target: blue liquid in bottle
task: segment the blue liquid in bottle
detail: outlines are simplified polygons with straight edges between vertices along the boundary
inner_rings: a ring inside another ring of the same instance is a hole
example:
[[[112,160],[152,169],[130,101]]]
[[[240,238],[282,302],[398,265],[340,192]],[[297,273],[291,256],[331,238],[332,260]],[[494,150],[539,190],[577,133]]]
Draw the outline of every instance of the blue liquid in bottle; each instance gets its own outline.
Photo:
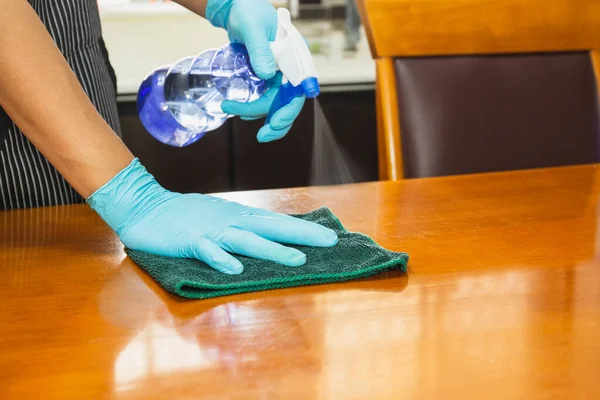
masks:
[[[138,110],[141,121],[150,134],[162,143],[177,147],[187,146],[201,139],[207,132],[217,129],[231,116],[222,112],[221,104],[225,99],[244,102],[257,100],[265,91],[267,84],[255,75],[250,66],[248,54],[244,46],[239,44],[229,44],[217,50],[208,50],[195,57],[186,57],[170,67],[160,67],[146,77],[139,89],[137,101]]]
[[[140,119],[145,127],[151,135],[161,142],[165,144],[177,147],[182,147],[190,144],[200,139],[203,134],[194,132],[179,123],[172,113],[167,104],[164,93],[164,89],[166,78],[169,68],[163,67],[156,70],[145,78],[138,93],[137,104]]]
[[[139,116],[144,126],[153,137],[165,144],[176,147],[183,147],[191,144],[203,137],[206,132],[199,122],[203,117],[202,113],[194,103],[185,101],[175,96],[168,89],[177,83],[179,76],[173,73],[169,75],[170,67],[161,67],[149,75],[143,82],[138,93],[137,104]]]

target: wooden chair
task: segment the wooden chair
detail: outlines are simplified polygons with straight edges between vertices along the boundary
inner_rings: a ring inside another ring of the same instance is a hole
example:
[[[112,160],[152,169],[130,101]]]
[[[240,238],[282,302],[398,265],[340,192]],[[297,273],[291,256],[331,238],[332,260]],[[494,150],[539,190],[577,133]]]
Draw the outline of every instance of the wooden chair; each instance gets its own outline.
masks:
[[[600,0],[357,0],[377,69],[377,105],[380,178],[394,180],[406,178],[553,166],[595,162],[599,161],[598,84],[600,80]]]

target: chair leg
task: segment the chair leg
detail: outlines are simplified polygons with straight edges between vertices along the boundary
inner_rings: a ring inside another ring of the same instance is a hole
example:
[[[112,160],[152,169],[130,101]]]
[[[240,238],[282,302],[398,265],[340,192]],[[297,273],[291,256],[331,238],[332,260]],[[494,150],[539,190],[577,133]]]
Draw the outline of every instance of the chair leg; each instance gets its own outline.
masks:
[[[594,73],[596,78],[596,82],[599,98],[599,103],[600,101],[600,49],[596,49],[591,51],[591,56]]]
[[[397,92],[394,67],[392,58],[382,58],[376,60],[377,66],[377,78],[376,85],[377,97],[378,134],[380,179],[395,180],[400,180],[404,178],[404,170],[401,145],[401,136],[399,118]]]

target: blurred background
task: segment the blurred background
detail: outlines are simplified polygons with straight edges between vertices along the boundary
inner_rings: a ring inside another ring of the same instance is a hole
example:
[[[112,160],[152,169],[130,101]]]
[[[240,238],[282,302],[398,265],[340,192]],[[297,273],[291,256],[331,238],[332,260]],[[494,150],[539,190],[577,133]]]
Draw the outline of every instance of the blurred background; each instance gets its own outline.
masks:
[[[117,77],[118,99],[123,137],[126,143],[163,185],[169,189],[184,192],[214,192],[308,186],[315,183],[311,178],[315,148],[315,105],[310,100],[289,134],[282,140],[268,144],[258,144],[255,136],[264,121],[242,121],[238,118],[231,119],[220,129],[210,133],[193,145],[183,148],[170,147],[158,142],[147,133],[139,120],[135,103],[137,90],[144,77],[156,67],[173,63],[186,56],[195,55],[207,49],[218,47],[228,42],[226,33],[178,5],[169,1],[147,0],[99,0],[103,32],[110,59]],[[375,68],[354,0],[272,0],[274,5],[290,9],[295,25],[306,38],[314,55],[322,89],[318,101],[331,127],[336,145],[353,171],[352,178],[354,182],[378,180],[375,98]],[[318,184],[332,184],[336,182],[320,179]]]

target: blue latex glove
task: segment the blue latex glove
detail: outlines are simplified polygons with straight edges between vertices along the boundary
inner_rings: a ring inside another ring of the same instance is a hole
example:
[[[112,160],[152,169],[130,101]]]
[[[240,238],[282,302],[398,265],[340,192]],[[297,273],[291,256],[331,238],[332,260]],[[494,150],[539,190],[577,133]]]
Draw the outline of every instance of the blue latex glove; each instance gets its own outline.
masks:
[[[206,9],[206,17],[214,26],[223,28],[227,30],[230,41],[243,43],[248,50],[252,67],[255,72],[259,77],[270,81],[271,88],[257,101],[249,103],[243,103],[228,101],[224,101],[221,107],[225,113],[239,116],[246,120],[259,118],[268,114],[271,104],[278,93],[281,85],[281,75],[277,74],[277,67],[270,46],[270,42],[275,40],[276,36],[278,23],[277,12],[269,0],[209,0]],[[257,136],[258,142],[268,142],[282,138],[288,133],[307,99],[303,96],[295,99],[289,104],[283,107],[273,114],[268,122],[259,131]]]
[[[259,131],[257,136],[257,140],[262,143],[266,143],[283,138],[290,130],[295,120],[300,113],[304,105],[306,98],[304,95],[293,99],[292,102],[280,108],[271,116],[269,120]],[[269,88],[257,101],[246,103],[230,101],[224,101],[221,106],[223,111],[228,114],[236,115],[240,115],[242,119],[247,120],[257,119],[267,115],[272,104],[279,92],[282,82],[282,76],[279,71],[269,82]]]
[[[87,199],[88,203],[117,234],[127,248],[170,257],[193,258],[200,260],[217,270],[229,274],[240,274],[243,270],[242,263],[227,252],[276,262],[291,267],[303,265],[306,261],[305,254],[295,249],[283,246],[279,243],[321,247],[335,246],[338,239],[335,232],[322,226],[288,216],[246,206],[207,195],[174,193],[162,188],[136,158],[132,163]]]

